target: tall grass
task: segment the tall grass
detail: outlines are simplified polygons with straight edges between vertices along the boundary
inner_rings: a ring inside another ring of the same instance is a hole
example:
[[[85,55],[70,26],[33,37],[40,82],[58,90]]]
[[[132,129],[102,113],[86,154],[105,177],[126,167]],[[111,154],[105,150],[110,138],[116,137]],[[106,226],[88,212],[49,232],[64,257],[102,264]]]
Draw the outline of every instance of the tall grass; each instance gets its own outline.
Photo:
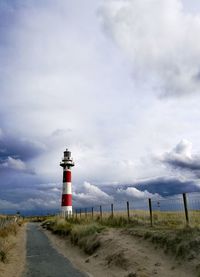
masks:
[[[63,219],[63,218],[56,217],[49,220],[47,220],[41,225],[45,228],[52,231],[55,235],[56,234],[63,236],[69,236],[72,244],[79,246],[86,253],[92,255],[100,245],[100,240],[98,236],[98,234],[105,228],[96,222],[89,222],[86,220],[80,220],[72,219],[72,218],[68,220]]]
[[[171,253],[178,259],[198,260],[197,259],[200,255],[200,227],[189,227],[184,225],[175,224],[173,214],[166,213],[166,218],[162,219],[162,224],[156,224],[152,227],[149,225],[143,223],[139,220],[134,218],[129,219],[121,214],[118,216],[116,212],[113,218],[112,216],[102,217],[102,218],[98,215],[92,217],[90,216],[78,218],[74,217],[64,219],[57,217],[45,222],[44,225],[47,229],[51,230],[55,233],[61,235],[69,236],[72,244],[81,248],[86,254],[92,255],[101,245],[102,239],[100,233],[105,229],[111,227],[118,228],[122,228],[127,234],[147,240],[152,243],[157,247],[161,247],[167,253]],[[107,263],[111,264],[123,258],[119,251],[113,259],[112,255],[107,257]],[[171,219],[168,221],[165,219]],[[158,217],[159,213],[157,213]]]
[[[5,238],[9,236],[10,235],[16,235],[19,227],[20,226],[16,223],[10,223],[9,225],[5,226],[5,227],[0,229],[0,236],[1,238]]]
[[[196,227],[192,228],[191,227],[177,228],[163,228],[156,227],[152,228],[129,228],[128,233],[134,236],[142,238],[151,242],[161,248],[164,249],[165,253],[172,253],[177,258],[192,260],[200,255],[200,228]]]
[[[87,218],[83,213],[80,218],[80,214],[74,215],[75,218],[77,222],[98,222],[102,225],[116,227],[121,227],[133,225],[141,225],[150,226],[150,214],[148,210],[130,210],[130,214],[129,219],[126,211],[114,211],[113,217],[110,211],[104,211],[102,216],[102,218],[98,212],[94,212],[92,217],[92,213],[87,213]],[[153,225],[156,226],[174,228],[184,227],[186,224],[186,220],[184,211],[153,211]],[[189,210],[189,222],[191,227],[200,227],[200,211],[194,210]]]
[[[22,225],[22,221],[21,220],[17,223],[13,221],[8,220],[8,224],[5,224],[5,226],[0,228],[0,262],[4,262],[4,263],[8,261],[9,255],[10,250],[14,247],[14,241],[13,237],[15,237],[18,231],[19,227],[20,226]]]
[[[3,262],[4,263],[8,261],[8,259],[10,251],[14,246],[15,245],[12,239],[11,238],[7,239],[9,238],[1,238],[0,236],[0,262]]]

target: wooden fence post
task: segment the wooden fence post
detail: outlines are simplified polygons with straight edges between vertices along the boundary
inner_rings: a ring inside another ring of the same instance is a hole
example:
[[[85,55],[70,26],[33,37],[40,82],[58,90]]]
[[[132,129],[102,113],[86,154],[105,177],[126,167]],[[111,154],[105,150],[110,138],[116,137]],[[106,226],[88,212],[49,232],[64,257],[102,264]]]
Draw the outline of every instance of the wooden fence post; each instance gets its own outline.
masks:
[[[152,228],[153,225],[153,220],[152,209],[152,205],[151,198],[147,199],[149,200],[149,206],[150,218],[150,222]]]
[[[100,218],[102,222],[102,206],[100,204]]]
[[[185,212],[186,224],[189,225],[189,218],[188,209],[187,200],[186,193],[183,193],[183,197],[184,207]]]
[[[130,213],[129,206],[129,202],[127,200],[127,211],[128,223],[130,220]]]
[[[85,218],[87,218],[87,208],[85,208]]]
[[[113,204],[111,204],[111,216],[112,220],[114,216],[114,211]]]
[[[92,220],[94,216],[94,208],[92,206]]]
[[[77,218],[77,208],[76,210],[76,220]]]

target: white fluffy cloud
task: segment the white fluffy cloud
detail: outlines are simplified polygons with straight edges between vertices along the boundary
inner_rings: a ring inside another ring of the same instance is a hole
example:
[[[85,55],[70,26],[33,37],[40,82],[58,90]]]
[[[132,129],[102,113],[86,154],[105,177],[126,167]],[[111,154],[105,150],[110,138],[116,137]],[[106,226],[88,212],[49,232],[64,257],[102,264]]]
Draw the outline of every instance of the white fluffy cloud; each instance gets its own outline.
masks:
[[[86,205],[86,206],[89,204],[107,204],[114,199],[113,198],[113,197],[104,192],[98,187],[89,183],[90,182],[84,182],[81,188],[81,191],[79,192],[75,192],[73,193],[74,197],[76,203]]]
[[[186,93],[196,91],[198,87],[199,35],[199,14],[189,14],[187,9],[182,9],[181,1],[135,0],[113,1],[107,0],[103,2],[101,13],[97,12],[102,1],[83,0],[31,1],[0,1],[0,72],[0,112],[0,163],[5,164],[1,172],[0,193],[3,199],[10,200],[12,188],[16,189],[17,196],[11,199],[23,203],[32,198],[26,206],[34,207],[33,201],[39,208],[39,203],[54,201],[60,206],[61,185],[52,187],[49,182],[62,183],[62,168],[58,165],[67,146],[72,152],[75,163],[73,170],[73,186],[78,197],[86,204],[88,197],[94,202],[98,199],[96,195],[101,195],[103,199],[110,200],[108,196],[94,188],[82,185],[84,180],[96,185],[109,184],[136,184],[143,180],[175,176],[170,169],[151,157],[156,153],[163,153],[186,136],[195,146],[195,151],[200,151],[198,144],[200,133],[198,126],[200,118],[200,97],[196,94],[185,97],[158,98],[154,92],[158,90],[168,95]],[[33,168],[36,174],[27,174],[29,168]],[[41,185],[38,193],[38,185],[46,182],[47,186]],[[101,23],[100,18],[104,20],[104,31]]]
[[[165,153],[163,159],[167,161],[173,160],[186,161],[191,161],[192,159],[192,143],[189,141],[185,139],[183,139],[170,151]]]
[[[0,167],[3,168],[13,169],[16,170],[23,171],[27,170],[26,164],[21,160],[20,159],[16,159],[11,157],[8,157],[4,162],[0,164]]]
[[[125,189],[119,189],[116,191],[120,194],[122,194],[129,197],[139,199],[152,198],[156,197],[160,197],[158,193],[153,194],[147,191],[148,190],[141,191],[134,187],[129,187]]]
[[[182,171],[186,171],[186,174],[190,174],[195,175],[198,179],[200,176],[200,156],[199,154],[195,154],[195,156],[192,152],[192,144],[189,140],[183,139],[170,151],[169,152],[165,152],[160,158],[161,162],[165,163],[166,164],[176,171],[180,170]],[[183,173],[184,172],[180,173],[183,174]]]
[[[153,87],[164,95],[170,96],[173,95],[182,95],[190,93],[199,92],[200,88],[200,69],[199,65],[200,53],[200,43],[199,39],[200,27],[200,14],[192,14],[183,9],[183,4],[181,0],[170,0],[166,1],[154,0],[125,0],[105,0],[102,9],[103,22],[106,30],[124,51],[132,63],[134,74],[134,79],[138,79],[143,83],[148,81]]]

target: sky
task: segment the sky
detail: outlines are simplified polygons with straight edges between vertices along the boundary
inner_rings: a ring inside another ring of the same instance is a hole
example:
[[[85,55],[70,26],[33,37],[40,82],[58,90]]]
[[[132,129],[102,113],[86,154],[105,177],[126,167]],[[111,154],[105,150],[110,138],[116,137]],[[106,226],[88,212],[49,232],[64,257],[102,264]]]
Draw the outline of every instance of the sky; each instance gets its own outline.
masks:
[[[185,192],[200,191],[200,131],[199,127],[200,115],[200,5],[199,1],[173,0],[89,0],[59,1],[47,0],[42,1],[30,0],[0,0],[0,210],[19,210],[26,211],[59,209],[62,186],[62,169],[59,165],[65,149],[69,147],[75,162],[73,173],[73,200],[75,206],[87,206],[98,202],[105,203],[127,199],[145,199],[149,197],[163,197]]]

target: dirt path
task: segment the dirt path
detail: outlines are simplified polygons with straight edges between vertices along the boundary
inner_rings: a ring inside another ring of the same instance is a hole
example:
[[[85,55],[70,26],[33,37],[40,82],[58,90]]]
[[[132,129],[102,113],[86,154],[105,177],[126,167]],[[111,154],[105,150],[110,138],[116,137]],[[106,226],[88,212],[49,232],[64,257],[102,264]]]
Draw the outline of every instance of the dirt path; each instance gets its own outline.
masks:
[[[13,246],[9,253],[8,260],[8,262],[4,264],[5,263],[0,263],[0,276],[3,277],[21,277],[23,271],[25,266],[26,252],[26,225],[25,225],[21,227],[20,228],[16,236],[11,236],[9,237],[9,241]]]
[[[25,277],[72,277],[70,276],[77,277],[82,277],[86,276],[72,266],[71,262],[62,255],[57,252],[51,245],[46,235],[42,231],[40,225],[35,223],[29,223],[27,229],[27,260],[26,267],[25,271],[23,275]]]
[[[125,234],[123,230],[109,229],[101,233],[100,237],[102,246],[98,249],[96,253],[90,256],[86,255],[77,247],[72,246],[68,238],[63,239],[51,234],[49,231],[44,231],[46,232],[54,247],[61,253],[70,259],[72,263],[83,271],[87,272],[89,276],[100,277],[104,276],[107,277],[121,277],[126,276],[149,277],[153,276],[172,277],[188,277],[197,276],[188,265],[183,264],[179,261],[175,261],[172,257],[168,256],[160,249],[156,249],[151,243],[138,238]]]

